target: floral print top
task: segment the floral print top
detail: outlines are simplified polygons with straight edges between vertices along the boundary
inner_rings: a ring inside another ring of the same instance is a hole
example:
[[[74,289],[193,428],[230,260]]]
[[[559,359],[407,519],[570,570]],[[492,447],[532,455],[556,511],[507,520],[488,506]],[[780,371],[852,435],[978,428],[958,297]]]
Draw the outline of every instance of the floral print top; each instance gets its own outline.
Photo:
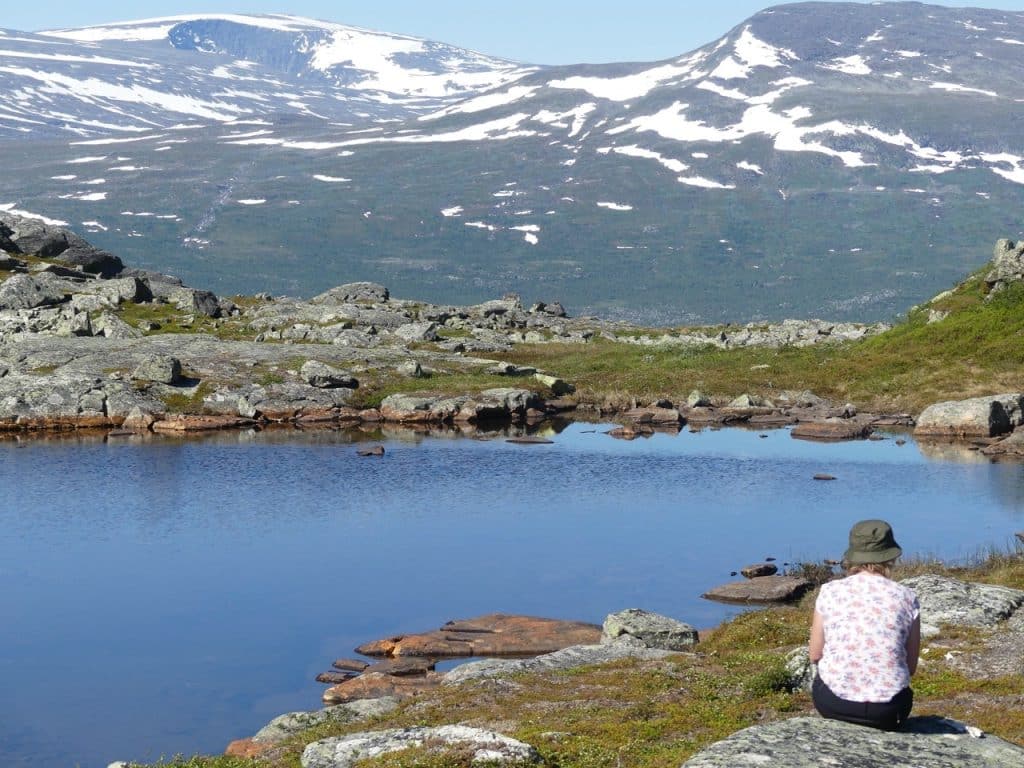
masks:
[[[919,602],[912,590],[883,576],[865,571],[822,585],[816,604],[816,610],[821,617],[825,640],[822,659],[818,663],[818,676],[837,696],[848,701],[863,702],[887,702],[910,683],[905,646],[909,632],[919,613]]]

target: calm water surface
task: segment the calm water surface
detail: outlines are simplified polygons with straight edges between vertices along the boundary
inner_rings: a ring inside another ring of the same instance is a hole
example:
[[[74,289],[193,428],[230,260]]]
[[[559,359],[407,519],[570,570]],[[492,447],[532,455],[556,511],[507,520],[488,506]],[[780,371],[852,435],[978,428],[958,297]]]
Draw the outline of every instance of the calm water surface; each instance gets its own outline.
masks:
[[[1024,524],[1024,467],[987,463],[964,451],[926,453],[912,441],[817,444],[791,439],[788,432],[706,431],[624,442],[575,423],[543,446],[391,433],[382,459],[359,458],[349,433],[230,434],[196,442],[0,442],[0,766],[101,768],[116,759],[150,760],[179,753],[217,752],[284,711],[316,708],[323,688],[312,677],[358,644],[390,633],[432,629],[449,620],[498,610],[600,622],[609,611],[643,607],[701,626],[712,626],[737,610],[698,599],[703,590],[729,579],[729,571],[771,555],[782,561],[840,556],[850,522],[873,515],[889,518],[906,553],[963,559],[990,545],[1003,547]],[[818,471],[837,475],[837,482],[813,482]]]

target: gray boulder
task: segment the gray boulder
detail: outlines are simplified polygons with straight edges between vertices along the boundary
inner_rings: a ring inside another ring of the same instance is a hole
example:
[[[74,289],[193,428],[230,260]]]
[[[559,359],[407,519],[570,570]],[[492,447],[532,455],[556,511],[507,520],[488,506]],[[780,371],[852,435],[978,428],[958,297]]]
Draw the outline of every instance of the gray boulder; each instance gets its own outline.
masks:
[[[1016,393],[985,396],[959,401],[948,401],[934,404],[926,408],[917,419],[914,435],[952,438],[987,437],[1002,435],[1021,425],[1024,411],[1024,395]]]
[[[132,339],[142,337],[142,332],[129,325],[116,315],[109,312],[102,312],[92,323],[93,335],[105,337],[111,339]]]
[[[0,284],[0,310],[32,309],[38,307],[56,305],[66,301],[70,292],[63,281],[49,274],[43,273],[37,275],[15,274]]]
[[[811,692],[813,681],[817,673],[817,665],[810,661],[808,646],[801,646],[791,651],[786,655],[785,668],[788,678],[787,688],[791,691],[802,691]]]
[[[347,723],[379,716],[392,711],[398,706],[399,700],[394,697],[382,697],[378,698],[358,700],[309,712],[295,712],[282,715],[271,721],[254,735],[252,741],[259,743],[279,743],[295,734],[326,723]]]
[[[358,388],[358,382],[351,374],[324,363],[314,360],[310,360],[303,364],[300,370],[300,376],[311,386],[324,389],[341,387],[351,389]]]
[[[833,720],[813,717],[798,717],[783,721],[744,729],[701,751],[683,764],[683,768],[733,768],[771,765],[777,768],[819,768],[823,766],[850,768],[1016,768],[1024,763],[1024,749],[993,736],[976,737],[981,732],[956,721],[934,717],[910,718],[901,732],[887,732]]]
[[[990,628],[1014,615],[1024,604],[1024,591],[993,585],[965,582],[937,575],[922,575],[906,579],[900,582],[916,592],[921,608],[922,633],[927,636],[937,635],[939,626],[944,624],[982,628]]]
[[[143,281],[136,277],[125,277],[106,280],[94,281],[87,286],[83,286],[83,291],[95,295],[108,305],[115,307],[125,302],[138,303],[150,301],[153,297],[151,290]]]
[[[178,358],[168,355],[157,354],[145,357],[136,367],[131,375],[132,379],[170,385],[176,385],[182,378],[182,365]]]
[[[711,399],[700,390],[693,390],[687,398],[687,405],[692,408],[699,407],[710,407],[712,403]]]
[[[169,302],[175,304],[178,309],[186,312],[203,314],[209,317],[218,317],[220,313],[220,303],[216,295],[208,291],[194,289],[182,286],[171,290],[167,298]]]
[[[607,615],[603,623],[601,643],[610,643],[623,636],[633,637],[641,641],[645,647],[669,650],[690,650],[698,641],[698,632],[692,626],[666,616],[639,609],[633,608]]]
[[[529,745],[496,732],[459,725],[447,725],[438,727],[415,727],[366,732],[326,739],[307,745],[301,757],[302,768],[350,768],[358,761],[396,751],[429,744],[433,748],[437,746],[468,748],[473,752],[472,763],[494,764],[536,762],[539,758],[538,753]]]
[[[437,324],[429,322],[410,323],[400,326],[393,331],[394,335],[405,342],[431,342],[436,341],[439,337],[437,333]]]
[[[387,302],[390,297],[388,289],[382,285],[370,282],[358,282],[337,286],[311,299],[310,302],[316,304],[338,304],[352,302]]]

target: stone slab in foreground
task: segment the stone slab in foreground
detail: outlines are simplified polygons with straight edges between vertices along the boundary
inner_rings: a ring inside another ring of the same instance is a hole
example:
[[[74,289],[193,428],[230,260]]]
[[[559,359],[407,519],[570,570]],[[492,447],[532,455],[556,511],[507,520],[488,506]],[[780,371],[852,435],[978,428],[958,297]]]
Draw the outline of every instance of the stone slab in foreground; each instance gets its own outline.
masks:
[[[355,651],[366,656],[423,656],[435,658],[481,656],[523,656],[547,653],[573,645],[596,643],[600,640],[601,627],[589,623],[495,613],[470,619],[449,622],[438,630],[419,634],[401,635],[382,639],[359,646]]]
[[[795,577],[774,575],[760,577],[727,583],[714,588],[703,594],[703,598],[720,602],[745,604],[750,603],[774,603],[785,602],[797,599],[813,586],[809,581]]]
[[[826,765],[847,768],[1018,768],[1024,764],[1024,749],[993,736],[973,737],[963,724],[942,718],[910,718],[905,729],[899,732],[884,732],[861,726],[813,717],[800,717],[776,723],[744,729],[700,752],[683,764],[683,768],[732,768],[760,766],[775,768],[819,768]]]

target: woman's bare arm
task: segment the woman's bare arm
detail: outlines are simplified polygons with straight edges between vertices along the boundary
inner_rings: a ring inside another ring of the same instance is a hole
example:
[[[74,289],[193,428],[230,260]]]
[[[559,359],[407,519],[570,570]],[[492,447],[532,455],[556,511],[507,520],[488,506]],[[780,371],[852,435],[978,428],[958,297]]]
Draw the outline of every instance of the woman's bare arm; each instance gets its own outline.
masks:
[[[918,664],[920,648],[921,634],[920,617],[918,616],[914,621],[909,631],[905,646],[907,666],[911,676],[915,674]]]
[[[822,658],[825,639],[822,619],[819,613],[815,610],[813,616],[810,635],[809,648],[809,655],[811,663],[816,663]]]

